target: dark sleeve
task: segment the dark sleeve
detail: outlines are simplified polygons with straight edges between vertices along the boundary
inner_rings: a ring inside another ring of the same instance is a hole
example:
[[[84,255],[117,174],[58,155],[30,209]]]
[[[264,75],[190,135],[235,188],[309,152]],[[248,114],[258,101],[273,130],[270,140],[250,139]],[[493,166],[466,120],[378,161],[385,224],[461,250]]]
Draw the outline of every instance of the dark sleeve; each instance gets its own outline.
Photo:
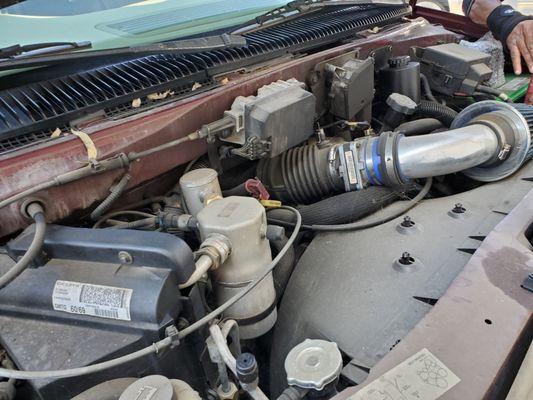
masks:
[[[506,44],[507,38],[512,31],[516,26],[518,24],[523,21],[533,19],[533,16],[526,16],[522,14],[509,5],[501,5],[494,9],[488,17],[487,20],[487,25],[490,31],[493,33],[494,37],[500,41],[506,50],[507,50]]]

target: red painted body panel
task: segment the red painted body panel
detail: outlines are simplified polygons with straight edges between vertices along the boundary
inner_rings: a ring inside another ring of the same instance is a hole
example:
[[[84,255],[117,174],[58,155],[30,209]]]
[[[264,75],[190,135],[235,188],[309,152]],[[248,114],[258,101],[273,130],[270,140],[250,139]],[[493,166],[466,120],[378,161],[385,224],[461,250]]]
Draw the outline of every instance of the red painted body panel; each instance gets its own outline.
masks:
[[[245,75],[233,75],[230,82],[213,90],[117,121],[96,122],[83,128],[91,137],[99,151],[99,158],[107,157],[118,153],[143,150],[185,135],[199,128],[204,124],[217,120],[239,95],[254,95],[258,88],[275,80],[294,78],[303,81],[316,63],[351,50],[360,49],[363,56],[373,49],[392,44],[394,53],[406,54],[412,45],[424,46],[456,40],[456,36],[442,28],[432,26],[421,20],[414,20],[380,33],[337,47],[287,62]],[[87,159],[85,147],[79,139],[67,137],[45,145],[23,150],[0,158],[0,198],[5,198],[57,175],[83,166]],[[38,196],[44,199],[47,205],[47,219],[55,221],[66,217],[75,211],[86,209],[107,195],[109,188],[122,171],[113,171],[41,192]],[[134,164],[131,168],[132,178],[128,187],[134,187],[193,159],[205,151],[205,143],[195,142],[171,149],[146,158]],[[27,225],[18,211],[19,203],[0,210],[0,237],[14,232]]]
[[[417,6],[417,0],[410,0],[410,4],[412,8],[414,17],[422,17],[435,24],[440,24],[451,30],[474,38],[478,38],[484,35],[487,31],[486,27],[473,23],[470,19],[464,16],[443,11]]]

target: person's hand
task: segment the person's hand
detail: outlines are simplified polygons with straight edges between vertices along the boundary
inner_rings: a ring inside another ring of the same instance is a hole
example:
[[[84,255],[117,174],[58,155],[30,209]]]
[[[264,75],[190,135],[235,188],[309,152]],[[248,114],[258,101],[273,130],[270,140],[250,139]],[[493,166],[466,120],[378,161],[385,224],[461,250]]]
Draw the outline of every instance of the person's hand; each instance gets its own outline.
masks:
[[[533,74],[533,20],[525,20],[516,25],[507,38],[506,45],[510,52],[512,60],[514,72],[517,75],[521,74],[522,70],[521,62],[521,58],[523,58],[529,70],[529,72]]]
[[[474,23],[485,26],[487,25],[487,19],[488,17],[494,9],[501,5],[501,0],[474,0],[474,3],[471,8],[470,12],[468,16]]]

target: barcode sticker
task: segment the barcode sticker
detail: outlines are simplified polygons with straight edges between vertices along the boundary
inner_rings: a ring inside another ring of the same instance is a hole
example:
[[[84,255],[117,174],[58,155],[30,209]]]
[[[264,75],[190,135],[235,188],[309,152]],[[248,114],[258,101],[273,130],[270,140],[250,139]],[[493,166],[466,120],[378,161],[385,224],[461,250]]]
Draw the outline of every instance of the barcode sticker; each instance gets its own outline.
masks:
[[[54,310],[77,314],[131,321],[130,310],[130,304],[133,291],[132,289],[90,284],[70,281],[57,280],[55,284],[52,297],[53,306]]]
[[[347,167],[348,176],[350,184],[353,185],[357,184],[357,177],[355,167],[354,156],[351,150],[347,151],[345,151],[346,169]]]

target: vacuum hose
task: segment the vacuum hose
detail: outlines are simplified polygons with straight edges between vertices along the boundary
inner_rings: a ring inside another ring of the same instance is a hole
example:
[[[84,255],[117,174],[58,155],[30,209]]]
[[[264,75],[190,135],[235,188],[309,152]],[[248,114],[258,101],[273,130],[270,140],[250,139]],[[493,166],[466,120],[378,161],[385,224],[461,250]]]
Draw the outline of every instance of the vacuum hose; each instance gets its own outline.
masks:
[[[22,273],[39,254],[41,251],[43,246],[46,230],[46,221],[43,208],[39,203],[35,202],[28,205],[26,209],[27,215],[35,221],[35,232],[32,241],[25,254],[17,261],[15,265],[8,270],[5,274],[0,277],[0,289],[4,288]]]

